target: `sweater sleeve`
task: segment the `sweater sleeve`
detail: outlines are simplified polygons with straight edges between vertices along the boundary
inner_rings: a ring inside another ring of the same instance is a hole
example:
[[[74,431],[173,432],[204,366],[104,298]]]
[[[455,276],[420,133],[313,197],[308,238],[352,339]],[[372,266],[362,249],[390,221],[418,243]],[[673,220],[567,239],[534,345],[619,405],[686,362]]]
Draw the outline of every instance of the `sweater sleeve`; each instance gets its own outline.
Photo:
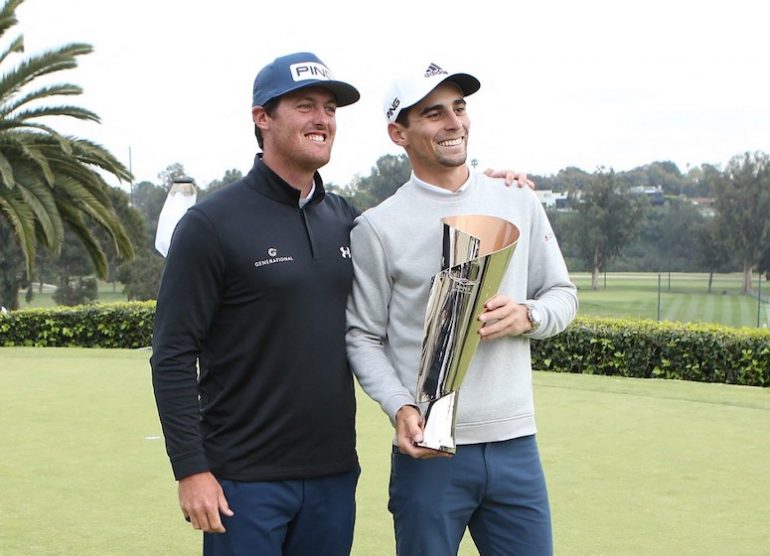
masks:
[[[215,232],[207,218],[195,209],[190,209],[176,227],[166,262],[157,301],[152,347],[151,367],[154,392],[167,450],[176,479],[209,470],[201,435],[197,380],[198,374],[197,364],[208,329],[219,304],[223,273],[222,255]]]
[[[365,392],[381,405],[386,414],[394,421],[396,412],[404,405],[416,405],[413,393],[403,386],[385,350],[385,340],[387,335],[389,308],[393,284],[382,243],[371,223],[363,215],[357,219],[351,234],[351,251],[353,255],[354,281],[347,308],[347,352],[354,373]]]
[[[545,339],[561,332],[574,320],[578,307],[577,289],[570,279],[568,270],[554,233],[544,209],[534,194],[531,198],[534,202],[532,225],[530,237],[529,269],[527,293],[528,301],[538,309],[543,319],[540,327],[528,336],[534,339]]]

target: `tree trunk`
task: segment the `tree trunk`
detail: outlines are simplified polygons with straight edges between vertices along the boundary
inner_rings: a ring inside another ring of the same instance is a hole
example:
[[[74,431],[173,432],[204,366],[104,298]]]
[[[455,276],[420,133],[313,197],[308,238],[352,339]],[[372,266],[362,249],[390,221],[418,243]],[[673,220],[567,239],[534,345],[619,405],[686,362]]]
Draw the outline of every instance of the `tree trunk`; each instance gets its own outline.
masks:
[[[748,262],[744,262],[743,271],[743,277],[741,291],[742,294],[747,294],[751,291],[752,287],[752,275],[753,265]]]
[[[22,253],[15,243],[15,238],[12,237],[10,228],[5,225],[0,218],[0,305],[9,310],[14,310],[19,308],[19,303],[18,292],[21,286],[19,279],[24,270],[24,261]]]
[[[592,275],[591,290],[598,290],[599,273],[600,271],[599,264],[598,249],[595,249],[594,253],[592,269]]]
[[[714,272],[712,271],[709,272],[708,287],[708,293],[710,293],[712,292],[713,280]]]
[[[15,279],[14,273],[5,271],[8,269],[0,269],[0,306],[2,306],[9,310],[15,310],[19,308],[18,292],[20,284]]]
[[[598,290],[599,274],[599,270],[598,266],[593,265],[592,273],[591,286],[592,290]]]

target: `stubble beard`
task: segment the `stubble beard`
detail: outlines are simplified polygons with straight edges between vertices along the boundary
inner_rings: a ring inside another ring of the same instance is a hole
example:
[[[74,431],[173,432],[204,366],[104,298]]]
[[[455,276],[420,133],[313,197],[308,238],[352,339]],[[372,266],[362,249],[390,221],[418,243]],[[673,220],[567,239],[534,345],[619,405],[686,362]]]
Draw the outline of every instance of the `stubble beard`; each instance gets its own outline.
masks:
[[[452,157],[437,155],[437,161],[440,165],[451,168],[457,167],[461,166],[465,164],[467,159],[467,150],[464,149],[463,153]]]

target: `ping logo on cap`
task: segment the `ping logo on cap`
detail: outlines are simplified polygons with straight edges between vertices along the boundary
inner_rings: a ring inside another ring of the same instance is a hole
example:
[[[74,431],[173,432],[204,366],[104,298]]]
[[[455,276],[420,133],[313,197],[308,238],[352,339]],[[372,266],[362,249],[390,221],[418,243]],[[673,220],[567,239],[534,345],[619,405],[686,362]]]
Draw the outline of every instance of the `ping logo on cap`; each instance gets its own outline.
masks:
[[[399,106],[400,105],[400,101],[398,98],[394,98],[394,99],[391,105],[386,114],[386,115],[389,120],[392,119],[393,115]]]
[[[330,71],[325,65],[314,62],[305,62],[292,64],[289,66],[291,76],[294,81],[313,80],[331,80],[332,76]]]

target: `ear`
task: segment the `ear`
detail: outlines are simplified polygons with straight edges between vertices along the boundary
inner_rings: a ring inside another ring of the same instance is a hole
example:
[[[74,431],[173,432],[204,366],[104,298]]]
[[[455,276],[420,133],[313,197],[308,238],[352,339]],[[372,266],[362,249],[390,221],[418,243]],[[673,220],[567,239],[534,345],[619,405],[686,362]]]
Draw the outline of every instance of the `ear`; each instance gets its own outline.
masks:
[[[390,122],[387,127],[387,132],[391,140],[398,146],[405,147],[408,143],[407,137],[404,126],[400,124],[395,122]]]
[[[259,106],[252,107],[252,117],[254,124],[262,130],[268,129],[268,123],[269,117],[267,113],[263,107]]]

